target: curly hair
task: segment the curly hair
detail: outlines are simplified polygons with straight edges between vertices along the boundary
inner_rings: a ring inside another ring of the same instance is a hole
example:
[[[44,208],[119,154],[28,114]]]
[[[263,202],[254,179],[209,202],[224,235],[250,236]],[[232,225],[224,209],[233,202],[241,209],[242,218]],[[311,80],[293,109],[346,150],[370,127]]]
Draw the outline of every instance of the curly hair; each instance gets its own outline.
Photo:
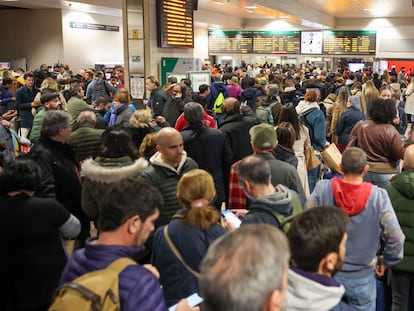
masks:
[[[376,98],[378,99],[374,99],[369,108],[368,112],[370,117],[375,123],[380,124],[390,124],[396,116],[396,109],[395,105],[392,100],[393,99],[388,99]]]
[[[149,109],[145,108],[146,109],[139,109],[134,112],[131,117],[129,121],[131,127],[134,128],[142,128],[151,127],[151,123],[152,119],[151,111]]]

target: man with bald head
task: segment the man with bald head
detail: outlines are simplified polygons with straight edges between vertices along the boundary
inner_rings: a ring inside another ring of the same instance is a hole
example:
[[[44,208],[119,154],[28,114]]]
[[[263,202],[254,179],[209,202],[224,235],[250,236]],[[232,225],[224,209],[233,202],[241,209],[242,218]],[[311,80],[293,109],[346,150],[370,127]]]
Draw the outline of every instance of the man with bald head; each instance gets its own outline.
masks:
[[[387,189],[387,191],[403,232],[407,238],[404,244],[404,256],[402,261],[392,267],[391,288],[392,286],[392,310],[409,310],[409,304],[410,290],[414,285],[414,242],[412,238],[409,238],[414,230],[414,145],[409,145],[406,149],[404,154],[403,171],[393,177]]]
[[[150,165],[141,173],[141,178],[147,181],[157,188],[162,193],[164,200],[164,205],[160,210],[160,216],[155,223],[156,227],[163,225],[168,224],[172,217],[180,208],[176,195],[177,185],[179,180],[184,173],[199,166],[193,159],[189,158],[184,150],[183,143],[183,139],[181,133],[174,128],[170,127],[165,127],[160,130],[158,134],[156,147],[157,151],[150,159]]]
[[[245,116],[245,109],[246,109],[254,114],[249,108],[244,105],[241,107],[239,102],[236,98],[230,97],[224,100],[222,107],[222,112],[224,116],[224,121],[218,126],[225,136],[227,141],[233,152],[233,157],[231,163],[238,161],[247,156],[253,153],[250,142],[249,129],[257,123],[253,116]]]

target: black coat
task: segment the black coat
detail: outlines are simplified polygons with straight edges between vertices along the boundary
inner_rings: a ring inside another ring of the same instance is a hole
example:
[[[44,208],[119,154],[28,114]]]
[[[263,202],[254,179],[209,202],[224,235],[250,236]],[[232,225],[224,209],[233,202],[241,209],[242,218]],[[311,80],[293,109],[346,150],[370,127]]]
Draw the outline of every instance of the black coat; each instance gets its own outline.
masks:
[[[81,232],[77,238],[84,243],[84,239],[88,237],[89,233],[89,220],[83,212],[81,208],[81,184],[79,170],[79,164],[75,159],[74,149],[68,144],[57,142],[47,137],[42,136],[30,151],[29,156],[41,166],[41,183],[39,188],[36,193],[37,196],[47,198],[53,198],[60,202],[68,211],[80,220],[82,227]]]
[[[184,141],[184,148],[188,155],[190,157],[195,160],[200,168],[209,172],[213,177],[217,193],[216,207],[220,207],[222,201],[226,202],[231,162],[233,155],[232,151],[223,134],[220,130],[209,128],[203,128],[202,123],[185,127],[181,133]]]
[[[229,145],[232,150],[233,154],[232,163],[233,163],[253,153],[250,142],[250,138],[249,131],[252,126],[255,125],[256,121],[250,117],[246,117],[240,114],[234,114],[236,115],[226,116],[223,122],[219,127],[219,128],[224,134]]]

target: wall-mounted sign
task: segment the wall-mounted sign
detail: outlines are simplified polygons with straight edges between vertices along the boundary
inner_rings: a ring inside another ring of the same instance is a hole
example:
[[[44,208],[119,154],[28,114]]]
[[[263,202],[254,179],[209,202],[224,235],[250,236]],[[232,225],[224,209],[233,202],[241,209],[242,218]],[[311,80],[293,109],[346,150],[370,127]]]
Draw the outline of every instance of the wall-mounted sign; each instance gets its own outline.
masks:
[[[93,30],[110,31],[119,32],[119,26],[108,25],[98,24],[89,23],[77,22],[70,21],[70,28],[84,29]]]
[[[193,0],[157,0],[159,47],[169,47],[192,48],[194,47],[194,35],[193,12]]]

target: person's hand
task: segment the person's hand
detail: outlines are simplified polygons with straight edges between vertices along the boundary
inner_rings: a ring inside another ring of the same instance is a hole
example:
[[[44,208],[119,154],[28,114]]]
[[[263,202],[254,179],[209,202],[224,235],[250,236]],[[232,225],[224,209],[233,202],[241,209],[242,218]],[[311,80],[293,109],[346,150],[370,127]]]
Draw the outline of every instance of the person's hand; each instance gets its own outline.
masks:
[[[176,309],[176,311],[200,311],[200,308],[198,306],[194,307],[190,307],[187,300],[185,299],[181,299],[178,303]]]
[[[242,220],[246,215],[249,211],[250,210],[244,209],[232,209],[231,211],[240,219]]]
[[[143,267],[149,271],[158,279],[160,278],[160,276],[159,272],[156,267],[150,264],[144,264]]]
[[[155,119],[157,124],[162,124],[166,122],[166,120],[164,116],[157,116]]]
[[[3,120],[0,121],[0,124],[4,126],[5,127],[10,127],[10,122],[8,122],[8,121],[3,119]]]
[[[384,262],[382,254],[381,256],[378,256],[377,266],[376,267],[374,271],[375,271],[376,275],[380,277],[384,275],[385,271],[387,268],[387,267]]]
[[[400,119],[397,115],[393,120],[394,121],[392,121],[394,125],[399,125],[400,123]]]
[[[224,218],[223,219],[222,223],[224,228],[228,230],[230,232],[231,232],[237,229],[232,222],[228,221],[228,219]]]
[[[7,120],[10,120],[18,114],[17,110],[9,110],[1,116],[3,117],[3,118]]]

